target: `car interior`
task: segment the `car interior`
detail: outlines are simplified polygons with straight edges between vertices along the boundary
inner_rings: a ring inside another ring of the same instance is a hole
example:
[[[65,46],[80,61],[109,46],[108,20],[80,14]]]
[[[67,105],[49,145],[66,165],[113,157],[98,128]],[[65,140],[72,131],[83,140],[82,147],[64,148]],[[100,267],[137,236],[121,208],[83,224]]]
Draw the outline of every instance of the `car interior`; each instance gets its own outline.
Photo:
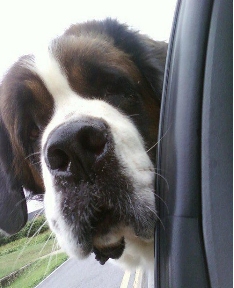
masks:
[[[157,224],[155,235],[155,288],[171,287],[180,288],[217,288],[226,288],[233,287],[233,241],[232,237],[233,229],[233,212],[232,179],[233,172],[232,157],[233,138],[232,133],[232,114],[233,104],[232,100],[233,60],[232,56],[233,46],[233,5],[231,0],[211,0],[203,1],[179,0],[176,7],[170,39],[165,72],[157,153],[156,204],[160,219]]]

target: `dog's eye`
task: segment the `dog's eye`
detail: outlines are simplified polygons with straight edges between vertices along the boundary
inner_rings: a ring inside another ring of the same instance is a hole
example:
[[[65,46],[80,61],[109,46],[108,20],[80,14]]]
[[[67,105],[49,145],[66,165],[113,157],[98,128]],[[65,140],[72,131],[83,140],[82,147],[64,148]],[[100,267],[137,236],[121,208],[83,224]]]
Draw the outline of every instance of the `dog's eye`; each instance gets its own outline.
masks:
[[[125,98],[132,98],[135,93],[135,89],[133,83],[132,85],[131,81],[124,77],[120,77],[114,81],[111,82],[106,85],[105,91],[104,95],[108,97],[109,96],[122,96]]]
[[[32,126],[30,130],[30,134],[29,136],[31,141],[35,141],[39,138],[40,134],[40,130],[35,124],[33,125]]]
[[[105,96],[113,95],[118,94],[119,91],[118,90],[114,85],[108,85],[106,88],[105,92]]]

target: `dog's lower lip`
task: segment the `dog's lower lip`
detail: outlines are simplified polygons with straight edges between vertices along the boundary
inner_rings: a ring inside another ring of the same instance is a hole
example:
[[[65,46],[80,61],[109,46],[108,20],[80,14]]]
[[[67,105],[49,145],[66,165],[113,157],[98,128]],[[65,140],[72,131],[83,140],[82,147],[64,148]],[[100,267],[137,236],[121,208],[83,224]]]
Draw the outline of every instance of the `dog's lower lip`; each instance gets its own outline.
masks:
[[[118,242],[109,246],[99,248],[95,247],[93,249],[94,254],[96,255],[95,259],[100,262],[101,265],[104,265],[109,258],[116,259],[120,258],[123,253],[125,246],[124,236]]]

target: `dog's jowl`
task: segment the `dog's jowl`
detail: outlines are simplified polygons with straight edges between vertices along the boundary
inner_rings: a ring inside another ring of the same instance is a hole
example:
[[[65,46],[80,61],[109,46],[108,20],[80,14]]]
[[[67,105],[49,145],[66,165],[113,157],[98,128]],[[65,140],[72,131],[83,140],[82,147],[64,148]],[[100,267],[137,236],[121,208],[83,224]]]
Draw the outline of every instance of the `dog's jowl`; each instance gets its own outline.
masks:
[[[153,262],[153,251],[154,229],[157,218],[155,207],[154,175],[155,149],[150,149],[157,141],[157,135],[163,75],[167,46],[164,42],[156,42],[111,19],[103,21],[93,21],[72,26],[61,36],[55,39],[46,47],[41,47],[39,54],[22,56],[9,70],[1,83],[0,97],[0,228],[9,234],[17,233],[27,220],[27,212],[23,189],[27,190],[34,194],[44,194],[45,213],[51,228],[55,233],[59,243],[71,257],[85,258],[93,252],[101,265],[111,258],[127,267],[150,266]]]

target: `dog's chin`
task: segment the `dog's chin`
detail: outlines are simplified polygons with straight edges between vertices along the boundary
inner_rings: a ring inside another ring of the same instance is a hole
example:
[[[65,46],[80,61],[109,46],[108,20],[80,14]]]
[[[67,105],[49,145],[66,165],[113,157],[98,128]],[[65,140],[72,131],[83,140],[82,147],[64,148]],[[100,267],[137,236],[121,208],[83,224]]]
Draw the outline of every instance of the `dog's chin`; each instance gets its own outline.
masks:
[[[119,259],[122,255],[125,249],[125,236],[124,236],[126,228],[121,227],[121,224],[114,227],[108,227],[107,222],[103,221],[104,222],[99,223],[92,232],[92,236],[91,241],[88,237],[86,238],[82,238],[83,242],[79,243],[80,253],[77,255],[78,259],[80,254],[85,257],[89,256],[91,252],[95,254],[95,258],[102,266],[110,259]],[[79,242],[80,237],[74,235],[74,238],[77,238],[78,243]]]
[[[107,244],[101,245],[97,245],[93,247],[93,251],[95,255],[95,259],[102,265],[104,265],[109,258],[114,259],[119,259],[122,255],[124,251],[125,247],[125,241],[123,236],[119,241],[106,245]]]
[[[83,242],[79,244],[78,235],[72,233],[72,241],[68,241],[64,237],[62,247],[64,243],[65,245],[64,249],[70,256],[75,258],[82,259],[87,258],[91,253],[95,253],[95,258],[102,266],[109,260],[117,260],[122,267],[129,269],[135,268],[141,264],[142,259],[134,259],[134,257],[139,258],[138,253],[140,253],[146,249],[146,254],[149,246],[153,243],[154,229],[144,237],[137,235],[133,227],[122,224],[111,227],[106,228],[106,222],[104,222],[99,224],[94,233],[92,239],[84,238]],[[124,262],[133,262],[135,264],[121,263],[122,259]],[[69,246],[69,242],[71,245],[73,242],[73,245]],[[153,254],[151,250],[149,252]],[[123,259],[127,259],[127,261],[123,260]],[[106,233],[103,231],[108,231]],[[148,235],[151,234],[151,237]]]
[[[113,224],[111,221],[111,216],[107,214],[104,219],[96,225],[95,229],[90,231],[85,227],[77,229],[75,225],[69,225],[62,215],[61,219],[59,215],[56,220],[49,220],[50,226],[55,233],[62,249],[71,257],[79,259],[86,259],[91,253],[95,253],[95,258],[102,266],[110,259],[117,260],[121,266],[129,269],[134,268],[139,265],[140,260],[132,260],[135,256],[137,259],[139,253],[148,247],[153,240],[154,231],[153,227],[149,228],[147,234],[141,235],[134,229],[133,225],[127,225],[123,223]],[[88,231],[87,235],[80,237],[79,232],[82,231]],[[122,259],[127,259],[127,261],[123,260],[123,262],[134,262],[134,264],[124,265],[127,263],[121,263]],[[54,216],[53,219],[56,219]]]
[[[102,265],[103,265],[110,259],[119,259],[122,255],[125,249],[125,242],[124,237],[121,238],[112,243],[104,242],[101,241],[95,237],[94,238],[92,248],[88,243],[78,244],[76,248],[78,249],[75,249],[69,253],[69,250],[67,251],[70,256],[80,259],[86,258],[92,253],[96,254],[95,255],[95,259]]]
[[[84,259],[88,257],[91,253],[95,253],[95,258],[102,266],[110,259],[119,259],[122,255],[125,249],[125,243],[124,228],[117,226],[113,228],[109,228],[105,227],[107,233],[103,233],[104,228],[103,228],[102,224],[105,226],[103,223],[98,225],[98,227],[92,233],[92,238],[89,237],[85,238],[79,236],[75,230],[70,227],[64,222],[62,226],[58,225],[56,221],[49,221],[52,229],[55,233],[58,241],[62,249],[71,257],[80,259]],[[63,230],[63,233],[60,231]]]

